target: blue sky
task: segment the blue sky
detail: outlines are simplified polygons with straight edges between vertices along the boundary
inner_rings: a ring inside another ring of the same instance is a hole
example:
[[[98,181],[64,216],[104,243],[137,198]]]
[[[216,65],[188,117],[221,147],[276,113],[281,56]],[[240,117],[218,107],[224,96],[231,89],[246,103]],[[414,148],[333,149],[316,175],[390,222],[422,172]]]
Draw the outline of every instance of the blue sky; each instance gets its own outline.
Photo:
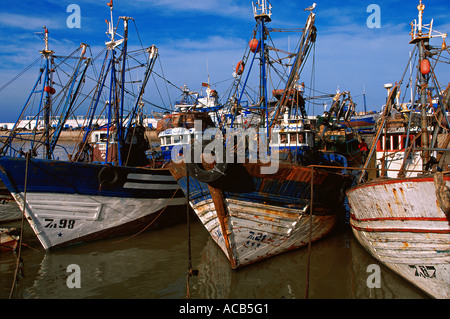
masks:
[[[352,92],[358,111],[364,110],[362,94],[365,87],[368,110],[379,110],[385,101],[386,93],[383,84],[400,80],[413,46],[409,42],[410,21],[417,18],[417,1],[405,0],[378,1],[352,0],[348,1],[314,0],[318,3],[315,12],[318,32],[315,53],[315,77],[312,85],[310,73],[312,66],[307,64],[302,75],[302,80],[320,92],[333,93],[338,89]],[[185,84],[192,90],[201,90],[201,83],[207,81],[207,75],[219,93],[225,91],[235,66],[242,56],[255,23],[252,11],[251,1],[220,0],[194,0],[190,1],[164,0],[114,0],[115,20],[119,16],[134,17],[143,46],[156,45],[159,49],[162,71],[169,81],[179,87]],[[82,42],[89,44],[95,56],[102,49],[107,38],[105,19],[109,19],[108,0],[32,0],[8,1],[3,0],[0,13],[0,87],[37,59],[44,43],[34,32],[42,32],[42,26],[46,25],[50,32],[50,47],[59,55],[69,54]],[[0,122],[13,122],[17,117],[36,78],[40,65],[36,65],[12,84],[0,92]],[[303,28],[308,14],[302,9],[312,4],[313,0],[272,0],[272,21],[269,26],[275,28]],[[434,28],[442,32],[450,32],[450,1],[426,0],[424,21],[428,23],[434,17]],[[81,11],[81,28],[68,28],[66,21],[71,13],[65,11],[70,4],[79,4]],[[369,4],[377,4],[380,8],[381,28],[369,28],[366,22],[371,12],[366,12]],[[279,34],[280,41],[288,48],[288,41],[285,34]],[[156,96],[146,98],[158,104],[164,103]],[[308,113],[321,113],[322,107],[316,106]],[[171,90],[171,100],[176,99],[179,92]]]

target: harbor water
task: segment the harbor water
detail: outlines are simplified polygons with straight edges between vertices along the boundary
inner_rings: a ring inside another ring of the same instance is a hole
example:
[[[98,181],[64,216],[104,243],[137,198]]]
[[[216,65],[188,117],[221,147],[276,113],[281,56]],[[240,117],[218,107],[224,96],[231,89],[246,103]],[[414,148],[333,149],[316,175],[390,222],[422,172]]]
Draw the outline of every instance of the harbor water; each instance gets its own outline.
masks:
[[[232,270],[228,260],[211,238],[195,215],[190,213],[190,228],[186,222],[160,229],[101,240],[48,251],[43,249],[26,221],[23,229],[22,270],[12,297],[18,299],[88,299],[92,298],[107,299],[185,299],[188,295],[193,299],[305,299],[307,283],[309,284],[308,297],[314,299],[421,299],[429,297],[408,282],[372,258],[356,240],[344,216],[331,234],[311,245],[308,279],[308,251],[307,247],[279,255],[237,270]],[[17,252],[0,252],[0,299],[9,298],[16,268]],[[0,204],[0,214],[20,211],[13,201]],[[194,269],[199,270],[198,276],[187,277],[189,261]],[[1,224],[5,226],[21,227],[21,220]],[[184,217],[187,211],[179,211]],[[191,253],[189,257],[189,244]]]
[[[187,223],[132,236],[117,237],[46,252],[42,249],[36,237],[29,226],[25,223],[22,254],[23,273],[14,292],[14,298],[48,298],[53,299],[66,298],[122,298],[181,299],[187,297],[188,241]],[[191,259],[193,268],[199,270],[198,276],[189,278],[189,293],[191,298],[206,299],[255,299],[305,298],[308,248],[292,251],[237,270],[232,270],[227,259],[195,216],[191,215]],[[311,245],[309,288],[309,298],[345,299],[428,298],[419,290],[372,258],[356,240],[345,222],[327,237]],[[0,252],[0,298],[8,298],[13,280],[17,254],[10,252]],[[70,265],[78,265],[80,272],[80,288],[69,288],[71,280]],[[380,265],[380,288],[370,287],[372,271],[369,265]],[[14,203],[0,205],[2,210],[18,209]],[[20,221],[7,224],[20,227]]]

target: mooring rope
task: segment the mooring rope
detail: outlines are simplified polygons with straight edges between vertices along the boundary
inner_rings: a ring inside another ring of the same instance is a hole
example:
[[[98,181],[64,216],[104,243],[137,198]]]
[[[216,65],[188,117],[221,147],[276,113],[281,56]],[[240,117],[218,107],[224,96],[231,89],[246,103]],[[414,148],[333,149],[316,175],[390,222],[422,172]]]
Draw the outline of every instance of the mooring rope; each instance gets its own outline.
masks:
[[[191,249],[191,240],[190,231],[189,200],[189,195],[190,189],[189,184],[190,186],[189,179],[189,172],[187,168],[187,163],[186,166],[186,189],[187,187],[186,196],[187,207],[186,211],[187,223],[188,243],[188,262],[187,283],[187,294],[186,298],[190,300],[190,292],[189,279],[191,275],[192,271]]]
[[[194,270],[192,266],[191,245],[191,238],[190,219],[190,215],[189,194],[190,190],[189,183],[189,172],[187,168],[187,163],[186,165],[186,179],[187,177],[186,184],[187,191],[186,194],[187,206],[186,211],[187,217],[187,221],[188,243],[188,261],[187,282],[187,294],[186,298],[190,300],[190,291],[189,278],[192,276],[197,276],[198,274],[198,270]]]
[[[312,220],[313,202],[313,198],[314,192],[313,194],[314,178],[314,167],[311,167],[311,193],[310,208],[309,233],[308,250],[307,259],[306,280],[305,299],[309,299],[309,286],[310,266],[311,247],[312,237]]]
[[[114,244],[120,243],[135,237],[136,236],[140,234],[150,227],[161,215],[166,209],[169,205],[167,204],[152,221],[141,230],[138,232],[121,240],[115,241]],[[179,185],[178,187],[173,194],[169,201],[173,200],[173,199],[180,188]]]
[[[25,213],[26,206],[27,186],[28,169],[29,163],[29,161],[31,154],[29,150],[26,154],[26,163],[25,174],[24,189],[23,206],[21,223],[21,227],[19,241],[19,247],[18,254],[16,262],[16,267],[13,281],[9,297],[11,300],[16,286],[18,282],[18,277],[20,269],[23,275],[23,261],[21,256],[22,248],[23,231],[24,227]]]

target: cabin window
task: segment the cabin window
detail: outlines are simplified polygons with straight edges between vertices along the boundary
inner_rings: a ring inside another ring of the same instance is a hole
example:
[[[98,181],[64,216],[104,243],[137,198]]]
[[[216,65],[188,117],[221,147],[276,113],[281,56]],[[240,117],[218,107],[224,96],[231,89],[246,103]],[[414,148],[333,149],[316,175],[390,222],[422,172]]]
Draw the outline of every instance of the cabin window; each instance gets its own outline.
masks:
[[[287,134],[285,133],[280,133],[280,143],[282,144],[286,144],[288,139],[287,136]]]
[[[173,144],[178,144],[180,141],[180,136],[173,136]]]
[[[408,145],[406,145],[407,139],[407,137],[406,136],[402,136],[402,146],[401,144],[402,149],[405,149],[407,147],[409,148],[413,142],[413,138],[415,138],[411,135],[410,134],[409,139]]]
[[[386,137],[385,142],[385,149],[387,150],[391,150],[391,136],[387,136],[389,137]]]
[[[399,147],[399,140],[400,136],[395,136],[394,134],[392,141],[392,146],[393,150],[397,150]]]
[[[297,134],[295,133],[291,133],[290,136],[290,144],[297,144]]]
[[[298,136],[298,140],[299,144],[303,144],[306,143],[305,134],[303,133],[299,133]]]
[[[422,147],[422,141],[420,137],[416,139],[415,142],[415,147]]]
[[[164,138],[164,144],[166,145],[170,144],[170,138],[171,137],[167,136],[165,137]]]

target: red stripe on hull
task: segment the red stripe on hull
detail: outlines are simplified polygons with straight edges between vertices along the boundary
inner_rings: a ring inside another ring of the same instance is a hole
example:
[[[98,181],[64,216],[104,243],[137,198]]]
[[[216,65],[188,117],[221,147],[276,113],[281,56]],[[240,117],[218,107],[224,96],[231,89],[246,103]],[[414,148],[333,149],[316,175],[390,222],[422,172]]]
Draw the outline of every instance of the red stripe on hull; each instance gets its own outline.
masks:
[[[366,218],[358,219],[354,214],[350,213],[350,215],[351,219],[359,222],[370,221],[447,221],[447,219],[446,218],[434,217],[424,218],[426,217],[384,217],[370,218]]]
[[[354,191],[354,190],[368,187],[372,187],[376,185],[395,184],[399,184],[405,182],[412,182],[416,183],[427,182],[433,182],[434,184],[434,178],[432,177],[411,177],[413,178],[395,179],[385,179],[377,181],[373,181],[361,184],[362,185],[355,186],[349,189],[346,193],[349,193]],[[444,176],[444,181],[450,181],[450,177],[446,176],[445,178]]]
[[[450,230],[428,229],[423,229],[401,228],[382,228],[362,227],[356,226],[352,224],[351,223],[352,228],[353,228],[359,231],[374,232],[386,232],[413,233],[431,233],[446,234],[450,234]]]

